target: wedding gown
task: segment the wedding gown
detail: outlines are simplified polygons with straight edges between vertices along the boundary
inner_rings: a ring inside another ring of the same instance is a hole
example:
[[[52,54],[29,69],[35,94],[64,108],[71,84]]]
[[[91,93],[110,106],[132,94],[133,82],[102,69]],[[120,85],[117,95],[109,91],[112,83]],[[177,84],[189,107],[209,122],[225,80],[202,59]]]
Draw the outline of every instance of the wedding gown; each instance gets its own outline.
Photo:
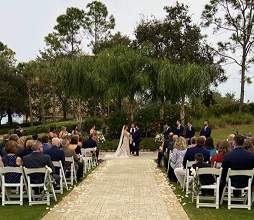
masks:
[[[123,128],[120,139],[117,150],[116,149],[115,156],[117,158],[128,158],[130,155],[130,145],[129,147],[130,141],[130,133]]]

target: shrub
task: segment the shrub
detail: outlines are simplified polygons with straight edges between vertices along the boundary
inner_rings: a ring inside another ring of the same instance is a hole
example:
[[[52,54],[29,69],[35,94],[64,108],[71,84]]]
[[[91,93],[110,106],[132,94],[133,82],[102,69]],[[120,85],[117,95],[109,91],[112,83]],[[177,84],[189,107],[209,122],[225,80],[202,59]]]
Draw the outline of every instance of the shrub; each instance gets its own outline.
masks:
[[[127,124],[128,122],[128,118],[126,114],[122,112],[115,112],[110,115],[107,120],[108,132],[109,137],[113,139],[114,138],[119,138],[122,130],[123,125]]]
[[[82,130],[86,132],[89,132],[93,125],[95,125],[97,130],[98,130],[102,129],[104,124],[104,120],[102,118],[94,117],[90,117],[92,118],[87,118],[83,120],[82,125]]]

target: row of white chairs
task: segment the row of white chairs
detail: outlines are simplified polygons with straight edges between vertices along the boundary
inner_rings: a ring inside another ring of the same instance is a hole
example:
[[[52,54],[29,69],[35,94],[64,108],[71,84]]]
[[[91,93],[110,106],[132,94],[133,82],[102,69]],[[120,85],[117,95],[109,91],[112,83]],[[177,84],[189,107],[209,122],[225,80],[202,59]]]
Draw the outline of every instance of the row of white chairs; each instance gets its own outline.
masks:
[[[219,198],[219,192],[221,180],[222,171],[221,164],[215,164],[214,167],[200,168],[196,170],[196,175],[197,181],[194,181],[194,177],[190,173],[190,169],[195,162],[193,161],[187,161],[185,172],[184,189],[187,196],[190,192],[190,187],[192,184],[192,202],[196,198],[196,208],[205,207],[213,207],[217,209],[221,206],[225,200],[228,204],[228,209],[237,208],[245,208],[251,210],[253,200],[252,195],[252,182],[254,174],[254,170],[235,170],[229,169],[227,175],[226,180],[226,184],[223,190],[221,200]],[[246,187],[240,188],[233,187],[231,181],[231,177],[235,176],[244,176],[248,178],[248,184]],[[200,175],[213,175],[215,179],[215,183],[210,185],[201,185],[199,178]],[[214,196],[209,196],[201,195],[201,190],[214,190]],[[236,190],[241,192],[240,198],[235,198],[233,195],[233,191],[237,191]],[[194,191],[198,189],[198,193]]]

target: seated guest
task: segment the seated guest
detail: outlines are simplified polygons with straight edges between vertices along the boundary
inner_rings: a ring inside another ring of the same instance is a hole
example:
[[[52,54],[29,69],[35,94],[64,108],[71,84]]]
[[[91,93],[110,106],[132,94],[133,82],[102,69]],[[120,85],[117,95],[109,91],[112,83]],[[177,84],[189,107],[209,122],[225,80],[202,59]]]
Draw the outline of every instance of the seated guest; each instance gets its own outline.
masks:
[[[75,135],[71,137],[70,142],[69,148],[73,149],[76,153],[77,154],[81,154],[81,149],[79,145],[79,136],[77,135]]]
[[[2,143],[0,143],[0,156],[2,157],[6,155],[5,146],[6,144],[9,140],[9,135],[5,135],[4,134]]]
[[[187,125],[185,132],[185,137],[187,141],[188,145],[190,145],[191,140],[195,135],[195,131],[194,127],[193,127],[191,122],[188,122]]]
[[[57,137],[57,135],[55,129],[52,127],[51,126],[48,134],[49,139],[52,140],[52,138]]]
[[[185,169],[187,161],[193,161],[195,160],[195,156],[197,153],[201,153],[203,155],[205,163],[206,162],[210,160],[210,155],[209,151],[204,148],[204,139],[201,137],[200,136],[197,140],[197,144],[195,147],[189,148],[187,150],[184,156],[183,163],[183,167],[179,168],[176,168],[174,171],[177,178],[181,186],[182,187],[183,187],[185,174]]]
[[[96,126],[94,124],[92,128],[91,127],[89,134],[90,132],[90,136],[95,135],[97,135],[96,128]]]
[[[99,151],[97,147],[96,136],[93,134],[92,136],[88,136],[90,137],[84,142],[82,147],[85,148],[93,148],[95,149],[95,153],[98,160],[99,152]]]
[[[23,159],[23,166],[27,168],[42,168],[46,166],[50,167],[51,168],[53,173],[54,173],[54,167],[51,160],[50,156],[42,153],[43,150],[41,142],[37,141],[33,141],[32,148],[32,153],[28,155],[26,155]],[[43,175],[39,173],[35,173],[37,174],[32,174],[30,175],[31,183],[37,184],[45,182],[44,181],[44,175]]]
[[[184,136],[184,127],[182,126],[180,121],[178,119],[176,123],[176,128],[174,130],[174,134],[178,136],[179,137],[180,136]]]
[[[247,138],[244,142],[243,146],[245,150],[246,149],[248,151],[252,152],[253,153],[254,151],[254,147],[252,141],[253,140],[248,139]]]
[[[43,135],[41,141],[42,139],[43,151],[44,152],[50,149],[51,145],[49,142],[49,137],[47,135]]]
[[[198,152],[195,156],[195,161],[196,163],[191,167],[196,170],[198,168],[207,168],[211,167],[210,164],[204,162],[204,159],[203,154],[199,153]],[[211,185],[215,183],[215,179],[213,175],[209,174],[199,175],[199,181],[201,185]],[[201,193],[204,194],[212,195],[214,194],[214,190],[205,189],[201,189]]]
[[[6,166],[13,167],[17,167],[22,165],[22,161],[21,158],[16,155],[17,147],[17,143],[14,141],[8,141],[5,148],[7,155],[5,155],[2,159],[3,165]],[[17,173],[9,173],[5,175],[5,181],[8,183],[16,183],[20,182],[20,178],[21,174]]]
[[[32,153],[32,149],[31,149],[34,142],[34,140],[26,140],[25,145],[23,150],[20,150],[16,153],[22,158],[27,155],[31,153]]]
[[[70,133],[73,135],[79,135],[78,126],[76,124],[73,128],[72,132]]]
[[[77,173],[77,179],[80,180],[83,176],[83,170],[84,166],[83,162],[80,162],[80,158],[78,154],[76,154],[75,150],[71,148],[70,149],[70,145],[68,139],[62,139],[61,144],[62,145],[65,156],[66,157],[72,157],[74,158],[75,166]],[[66,169],[70,168],[70,164],[69,162],[65,162],[65,169]]]
[[[204,126],[201,130],[200,132],[200,136],[205,136],[207,138],[211,136],[212,129],[209,127],[209,123],[206,119],[206,121],[204,121]]]
[[[65,162],[65,158],[64,151],[60,149],[60,139],[58,138],[53,138],[52,140],[52,144],[51,148],[45,151],[44,153],[50,156],[52,162],[53,161],[61,161],[63,166],[64,166]]]
[[[190,141],[190,145],[187,147],[190,148],[195,147],[197,145],[197,141],[198,137],[194,136],[195,137],[192,137]]]
[[[182,137],[178,137],[175,142],[174,144],[174,148],[171,155],[170,154],[170,159],[169,157],[170,164],[168,172],[168,176],[171,181],[175,181],[177,180],[175,174],[174,175],[174,170],[177,168],[182,168],[183,159],[186,152],[187,146],[186,140]]]
[[[230,146],[229,149],[229,151],[232,151],[234,148],[234,142],[235,134],[230,134],[227,139],[228,142]]]
[[[223,168],[222,173],[222,177],[220,189],[220,193],[222,193],[222,191],[226,183],[226,179],[228,170],[230,168],[233,170],[250,170],[254,168],[254,153],[250,152],[243,148],[244,141],[244,137],[240,135],[236,135],[234,139],[234,150],[233,150],[224,156],[224,159],[222,165]],[[235,177],[231,177],[231,182],[233,187],[240,188],[246,187],[248,184],[248,177],[242,176],[233,176]]]
[[[32,137],[33,140],[38,140],[38,134],[33,134]]]
[[[13,141],[17,142],[19,138],[20,137],[16,134],[11,134],[9,137],[10,142],[11,141]]]
[[[66,127],[62,127],[62,129],[60,133],[59,134],[59,138],[62,139],[68,136],[68,132]]]
[[[214,156],[216,154],[216,150],[214,145],[214,141],[213,141],[212,137],[207,137],[205,141],[205,148],[208,150],[210,154],[210,158]]]
[[[214,163],[222,163],[224,159],[225,154],[229,152],[230,146],[228,142],[226,141],[222,141],[218,143],[217,146],[218,153],[214,155],[211,159],[211,164],[213,167]]]

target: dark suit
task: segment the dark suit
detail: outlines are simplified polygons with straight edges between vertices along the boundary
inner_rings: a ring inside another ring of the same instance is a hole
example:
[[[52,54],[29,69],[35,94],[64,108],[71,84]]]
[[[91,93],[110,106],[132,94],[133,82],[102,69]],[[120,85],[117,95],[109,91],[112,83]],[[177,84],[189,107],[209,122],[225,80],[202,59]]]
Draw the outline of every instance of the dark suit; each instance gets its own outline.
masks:
[[[250,170],[254,168],[254,154],[248,151],[243,148],[236,148],[224,156],[224,160],[222,164],[223,169],[222,174],[221,188],[222,187],[224,187],[226,183],[226,179],[228,170],[230,168],[233,170]],[[232,186],[241,188],[242,187],[246,187],[248,183],[248,177],[241,176],[231,177],[232,185]]]
[[[97,146],[97,142],[91,138],[90,138],[86,140],[83,144],[82,148],[96,148],[96,154],[97,160],[99,155],[99,150]]]
[[[134,147],[135,152],[136,150],[136,155],[139,156],[139,149],[140,151],[139,147],[141,139],[141,134],[140,129],[137,129],[136,127],[135,133],[133,135],[133,142],[135,146]]]
[[[184,127],[181,125],[180,127],[176,127],[174,130],[174,134],[180,136],[178,137],[183,136],[184,136]]]
[[[189,127],[186,127],[185,136],[186,139],[190,139],[195,136],[195,128],[194,130],[193,126]]]
[[[134,147],[135,143],[133,146],[133,142],[135,141],[131,140],[134,141],[131,143],[130,144],[130,151],[133,155],[135,151],[135,145]],[[135,131],[136,131],[136,128],[130,128],[130,135],[132,136],[132,140],[133,139]]]
[[[205,127],[207,128],[203,127],[200,132],[200,136],[205,136],[206,138],[211,136],[212,129],[209,127]]]
[[[65,156],[64,151],[59,149],[58,147],[53,145],[50,149],[47,150],[43,153],[49,155],[51,159],[51,161],[61,161],[63,166],[65,165]],[[59,170],[56,170],[56,173],[59,174]]]
[[[204,154],[203,155],[205,163],[206,162],[210,160],[210,155],[209,151],[204,148],[205,147],[199,146],[195,146],[197,147],[189,148],[188,148],[184,157],[183,162],[183,166],[185,169],[187,161],[187,160],[190,161],[194,161],[195,159],[195,155],[198,153]]]
[[[24,167],[29,168],[42,168],[46,166],[50,167],[54,174],[54,167],[52,163],[51,159],[49,155],[46,155],[40,152],[32,152],[32,153],[23,157],[23,163]],[[30,174],[31,182],[36,184],[41,183],[44,181],[44,175],[38,173],[38,174]]]

